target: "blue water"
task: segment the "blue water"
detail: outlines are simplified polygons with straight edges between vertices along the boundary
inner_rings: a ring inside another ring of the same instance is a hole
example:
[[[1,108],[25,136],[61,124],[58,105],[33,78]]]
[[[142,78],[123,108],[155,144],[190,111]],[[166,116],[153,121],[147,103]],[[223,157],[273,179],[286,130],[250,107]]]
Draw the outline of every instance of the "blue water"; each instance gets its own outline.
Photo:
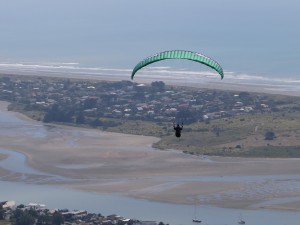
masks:
[[[19,204],[27,204],[32,202],[46,204],[48,208],[56,208],[81,209],[89,212],[100,213],[104,215],[117,214],[129,218],[133,218],[143,220],[151,220],[162,221],[171,225],[189,224],[193,224],[191,220],[194,216],[194,206],[190,205],[171,204],[154,202],[143,200],[130,198],[118,195],[110,194],[104,195],[88,192],[77,191],[54,186],[46,186],[18,183],[6,182],[0,181],[0,200],[15,200]],[[278,225],[286,224],[287,225],[295,225],[299,223],[299,213],[295,212],[268,210],[263,209],[257,210],[223,209],[210,206],[198,206],[196,211],[197,217],[201,218],[204,224],[219,225],[224,224],[237,224],[240,215],[243,215],[243,219],[246,220],[247,224],[263,225],[267,224]]]
[[[300,29],[297,29],[300,23],[300,2],[296,0],[277,1],[265,0],[242,1],[238,0],[212,0],[208,1],[190,0],[183,1],[165,0],[142,1],[138,0],[125,1],[121,0],[111,1],[92,0],[88,1],[72,0],[61,1],[57,0],[47,1],[32,0],[22,1],[0,1],[0,24],[2,31],[0,41],[0,72],[18,71],[39,74],[40,72],[59,73],[71,72],[83,77],[87,74],[97,74],[109,76],[116,74],[129,80],[131,70],[139,60],[157,52],[172,49],[184,49],[200,52],[217,60],[225,70],[225,82],[229,74],[233,79],[262,81],[268,83],[270,78],[276,77],[281,88],[299,90],[299,85],[294,81],[299,81],[300,73],[299,61],[300,57]],[[40,202],[54,208],[84,209],[105,214],[115,213],[132,218],[161,221],[172,224],[190,224],[193,216],[193,206],[165,204],[128,198],[116,195],[102,195],[69,190],[52,186],[30,185],[0,181],[0,200],[15,200],[19,203]],[[241,212],[247,224],[264,225],[298,224],[300,216],[298,212],[271,211],[262,209],[255,211],[213,208],[209,206],[199,208],[199,217],[207,224],[235,224]],[[25,123],[20,130],[42,138],[47,132],[43,126]],[[1,123],[3,128],[17,126],[24,122],[1,113],[0,119],[7,123]],[[40,173],[22,164],[13,168],[15,172]],[[25,158],[14,152],[21,161]],[[149,76],[154,77],[155,73],[151,72]],[[161,73],[158,77],[162,78],[165,74]],[[170,72],[169,76],[174,77]]]
[[[90,212],[99,213],[107,215],[116,213],[125,217],[143,220],[153,220],[166,222],[172,225],[187,224],[192,224],[191,220],[194,216],[194,208],[190,205],[172,204],[162,203],[130,198],[116,194],[101,194],[89,192],[78,191],[50,185],[24,184],[26,183],[0,181],[0,200],[15,200],[19,204],[27,204],[33,202],[46,204],[48,208],[56,208],[81,209]],[[260,225],[273,223],[274,225],[287,224],[297,224],[299,217],[297,212],[280,211],[260,209],[261,210],[248,210],[216,208],[217,207],[207,206],[198,206],[196,211],[197,217],[201,218],[204,224],[235,224],[238,219],[238,214],[242,214],[247,223]],[[29,167],[26,163],[26,156],[17,152],[0,149],[0,153],[8,155],[8,157],[0,162],[0,166],[10,171],[24,174],[28,173],[38,175],[51,175],[40,172]],[[295,199],[288,198],[286,199],[273,199],[268,203],[277,203],[288,202]],[[201,178],[197,177],[184,177],[183,180],[203,179],[211,181],[210,177]],[[225,177],[224,179],[233,180],[231,179],[243,180],[243,177]],[[251,179],[259,180],[263,178],[258,176]]]
[[[14,200],[19,204],[27,204],[31,202],[46,204],[50,208],[82,209],[91,212],[100,213],[107,215],[115,213],[130,218],[134,218],[142,220],[151,220],[162,221],[171,225],[192,224],[192,219],[194,216],[194,206],[190,205],[160,203],[144,200],[131,198],[117,194],[102,194],[68,189],[52,185],[42,185],[38,181],[34,184],[25,184],[23,180],[19,178],[19,182],[11,182],[5,181],[6,177],[0,177],[0,201],[5,200]],[[280,225],[284,224],[289,225],[297,225],[300,217],[298,212],[269,210],[261,208],[257,210],[250,210],[230,209],[213,207],[209,205],[199,205],[197,208],[197,217],[203,220],[203,224],[236,224],[241,214],[248,224],[263,225],[267,224]],[[0,154],[4,154],[9,157],[0,161],[0,167],[10,170],[13,173],[21,173],[25,178],[27,174],[40,175],[44,176],[48,179],[62,180],[66,178],[44,173],[27,166],[25,155],[18,152],[4,149],[0,149]],[[209,181],[222,179],[226,181],[245,181],[254,182],[266,179],[270,180],[275,179],[289,180],[289,182],[282,182],[282,188],[298,189],[300,176],[277,175],[272,176],[255,176],[251,177],[229,176],[220,177],[212,176],[179,177],[167,178],[176,182],[198,180],[205,180]],[[33,121],[27,121],[16,118],[13,114],[2,111],[0,115],[1,132],[5,130],[18,133],[15,129],[18,127],[23,127],[21,132],[29,132],[30,135],[37,135],[40,131],[43,135],[38,137],[43,139],[44,135],[51,135],[53,129],[45,127],[40,123]],[[262,206],[271,203],[282,203],[297,200],[294,198],[280,198],[261,203]],[[63,132],[58,128],[58,132]],[[76,137],[76,130],[74,134]]]
[[[190,0],[183,1],[165,0],[141,1],[137,0],[125,1],[120,0],[112,1],[105,1],[91,0],[87,2],[79,0],[67,0],[63,1],[55,0],[44,2],[37,0],[29,0],[22,2],[13,0],[0,2],[0,25],[2,30],[0,42],[1,47],[0,62],[13,64],[20,63],[39,65],[50,64],[96,68],[132,69],[139,60],[154,53],[171,49],[182,49],[196,51],[209,56],[218,61],[226,71],[253,76],[296,78],[300,76],[300,70],[298,63],[300,56],[300,29],[297,29],[300,23],[300,2],[296,0],[277,1],[271,0],[255,0],[251,1],[229,0],[212,0],[208,1]]]
[[[21,132],[32,135],[32,136],[37,137],[45,137],[47,133],[47,130],[51,129],[50,126],[45,126],[42,124],[32,121],[33,122],[28,122],[12,116],[5,112],[0,111],[0,122],[1,124],[0,135],[3,131],[5,134],[10,133],[15,133],[16,131]]]
[[[3,154],[8,156],[7,158],[1,161],[0,166],[1,167],[7,170],[18,173],[23,173],[39,175],[45,175],[45,173],[43,173],[28,166],[27,165],[26,160],[26,156],[20,153],[14,151],[10,151],[3,149],[0,148],[0,154]]]

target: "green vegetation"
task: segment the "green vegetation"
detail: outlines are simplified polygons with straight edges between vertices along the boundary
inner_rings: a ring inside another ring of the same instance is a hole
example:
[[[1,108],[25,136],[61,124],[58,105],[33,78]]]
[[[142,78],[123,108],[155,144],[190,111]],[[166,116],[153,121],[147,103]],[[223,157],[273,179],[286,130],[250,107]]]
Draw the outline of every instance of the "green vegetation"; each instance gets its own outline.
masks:
[[[9,110],[21,112],[31,118],[39,121],[98,129],[113,132],[160,137],[160,141],[153,146],[160,149],[178,149],[190,154],[199,154],[248,157],[299,157],[300,135],[300,98],[296,97],[232,91],[211,90],[192,88],[166,86],[162,81],[155,81],[150,85],[142,85],[128,81],[113,82],[31,77],[26,79],[20,76],[12,76],[8,77],[0,75],[0,99],[11,102]],[[184,122],[184,128],[180,140],[174,136],[173,121]]]
[[[13,224],[9,221],[4,220],[0,220],[0,225],[10,225]]]
[[[168,134],[166,129],[162,124],[152,123],[154,122],[135,120],[137,121],[128,120],[124,121],[113,119],[102,119],[105,121],[117,121],[118,125],[113,127],[107,127],[102,130],[113,132],[123,133],[139,135],[151,136],[155,136],[160,137],[164,135]]]
[[[108,224],[129,225],[136,224],[144,224],[140,221],[135,219],[126,219],[126,222],[124,217],[113,214],[104,217],[101,213],[88,213],[87,211],[79,210],[58,209],[52,210],[47,209],[49,208],[42,207],[38,205],[33,207],[29,206],[20,205],[15,208],[5,208],[6,219],[0,219],[0,225],[51,225],[74,224],[97,224],[101,225]],[[164,223],[160,221],[159,225],[164,225]]]
[[[287,113],[284,114],[280,113],[269,113],[254,115],[242,115],[230,118],[214,120],[207,123],[194,123],[184,127],[183,137],[178,141],[173,135],[165,136],[157,143],[153,146],[163,149],[169,148],[176,149],[180,149],[191,154],[202,154],[228,156],[253,157],[300,157],[300,144],[299,140],[300,130],[300,117],[299,113]],[[272,140],[265,140],[265,132],[270,130],[274,132],[276,137]],[[250,141],[246,142],[247,138]],[[282,143],[286,140],[285,144]]]

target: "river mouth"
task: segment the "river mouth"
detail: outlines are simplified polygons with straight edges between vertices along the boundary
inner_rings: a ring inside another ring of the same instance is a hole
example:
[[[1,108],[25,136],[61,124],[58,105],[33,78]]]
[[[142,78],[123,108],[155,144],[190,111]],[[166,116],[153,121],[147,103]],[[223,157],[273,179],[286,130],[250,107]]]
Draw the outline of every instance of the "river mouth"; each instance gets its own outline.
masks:
[[[6,155],[7,157],[1,161],[1,162],[0,166],[4,169],[8,170],[15,173],[20,173],[36,175],[47,175],[49,176],[51,174],[44,173],[33,168],[29,166],[28,166],[26,161],[27,159],[25,155],[21,153],[15,151],[11,151],[3,149],[0,149],[0,154]]]
[[[190,224],[193,217],[193,203],[196,197],[201,203],[202,220],[210,224],[231,224],[242,210],[244,217],[251,217],[246,220],[258,225],[269,224],[281,224],[286,220],[295,225],[295,216],[289,216],[294,213],[281,210],[281,219],[278,223],[269,218],[277,218],[277,211],[262,209],[270,207],[284,205],[299,201],[299,199],[288,195],[289,192],[297,196],[300,189],[300,178],[298,173],[288,173],[292,170],[297,171],[298,160],[272,160],[248,159],[222,159],[217,157],[203,158],[172,151],[161,151],[153,150],[150,143],[156,139],[142,139],[133,136],[107,133],[99,133],[94,131],[60,126],[45,125],[36,121],[24,120],[15,113],[0,110],[0,125],[1,141],[0,154],[7,156],[0,161],[1,173],[1,193],[5,193],[4,197],[21,203],[34,202],[44,203],[53,207],[85,209],[95,212],[119,213],[121,215],[146,219],[154,219],[172,224]],[[252,197],[255,201],[250,208],[243,205],[239,208],[233,206],[220,204],[223,200],[243,202],[252,201]],[[117,140],[123,138],[121,144],[112,146],[110,138]],[[268,215],[263,221],[259,221],[257,215]],[[223,219],[215,218],[215,213],[222,215]],[[228,170],[229,174],[221,173]],[[126,144],[131,147],[125,149]],[[132,211],[128,210],[134,205]],[[262,169],[256,170],[263,165]]]
[[[174,204],[162,203],[132,198],[116,194],[103,194],[74,190],[56,186],[29,184],[14,182],[10,182],[0,181],[0,191],[5,200],[15,200],[17,204],[28,204],[32,202],[36,203],[45,204],[47,208],[52,209],[71,209],[86,210],[91,213],[100,213],[106,216],[112,214],[117,214],[129,218],[150,221],[161,221],[173,225],[178,225],[182,224],[193,225],[192,219],[194,218],[194,205]],[[231,209],[221,208],[210,206],[205,206],[200,204],[197,208],[197,217],[201,219],[204,224],[220,225],[231,224],[236,224],[240,215],[243,215],[243,219],[249,224],[263,225],[268,224],[280,225],[284,224],[297,225],[300,217],[297,212],[282,211],[265,209],[255,210]]]

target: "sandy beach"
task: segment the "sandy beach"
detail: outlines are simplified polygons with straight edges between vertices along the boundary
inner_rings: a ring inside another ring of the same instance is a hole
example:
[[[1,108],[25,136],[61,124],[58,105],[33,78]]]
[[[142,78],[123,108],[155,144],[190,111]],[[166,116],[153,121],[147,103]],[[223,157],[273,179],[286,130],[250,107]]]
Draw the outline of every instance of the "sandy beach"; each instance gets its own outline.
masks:
[[[16,112],[7,112],[7,102],[0,102],[0,112],[4,112],[25,122],[25,133],[23,124],[14,124],[14,129],[1,128],[0,148],[20,152],[26,155],[29,166],[45,174],[29,174],[0,169],[1,180],[43,184],[47,185],[52,184],[88,191],[103,193],[119,193],[126,196],[171,203],[192,204],[196,201],[204,205],[214,205],[220,207],[252,209],[261,208],[272,208],[288,210],[300,210],[299,198],[300,190],[299,165],[300,159],[251,159],[196,156],[185,154],[179,151],[169,150],[162,151],[150,147],[159,138],[105,132],[94,130],[54,125],[44,125],[40,122],[34,121]],[[288,202],[279,200],[294,197]],[[33,135],[37,130],[44,135]],[[280,199],[271,204],[270,199]],[[3,160],[6,156],[2,154],[0,160]],[[3,124],[9,127],[11,124]]]
[[[150,84],[154,81],[163,81],[166,85],[183,86],[207,89],[214,89],[236,91],[241,91],[261,93],[275,94],[293,96],[300,96],[299,84],[300,80],[279,79],[267,78],[259,76],[254,76],[239,74],[225,73],[225,78],[221,81],[218,76],[214,74],[207,75],[205,72],[197,74],[193,71],[182,71],[180,72],[168,71],[151,70],[141,71],[135,76],[134,81],[130,79],[131,70],[125,69],[104,69],[100,68],[90,71],[80,67],[70,68],[64,68],[56,67],[50,68],[41,66],[29,65],[20,65],[16,66],[12,65],[0,65],[0,73],[5,74],[28,76],[33,76],[48,77],[77,79],[101,81],[117,81],[126,80],[141,83]]]

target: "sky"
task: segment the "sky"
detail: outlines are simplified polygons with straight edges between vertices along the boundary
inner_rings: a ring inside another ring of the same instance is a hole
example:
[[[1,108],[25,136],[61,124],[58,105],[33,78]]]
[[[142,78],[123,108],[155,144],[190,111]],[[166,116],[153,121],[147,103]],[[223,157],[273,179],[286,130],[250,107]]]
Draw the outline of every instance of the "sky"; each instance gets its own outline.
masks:
[[[195,51],[211,57],[219,62],[226,71],[241,73],[298,77],[300,73],[298,62],[300,58],[300,25],[300,0],[254,0],[250,1],[244,0],[153,0],[149,1],[133,0],[60,0],[43,1],[39,0],[0,0],[0,62],[18,63],[23,62],[33,63],[58,62],[78,63],[82,66],[113,68],[132,68],[140,60],[157,52],[174,49],[179,49]]]

